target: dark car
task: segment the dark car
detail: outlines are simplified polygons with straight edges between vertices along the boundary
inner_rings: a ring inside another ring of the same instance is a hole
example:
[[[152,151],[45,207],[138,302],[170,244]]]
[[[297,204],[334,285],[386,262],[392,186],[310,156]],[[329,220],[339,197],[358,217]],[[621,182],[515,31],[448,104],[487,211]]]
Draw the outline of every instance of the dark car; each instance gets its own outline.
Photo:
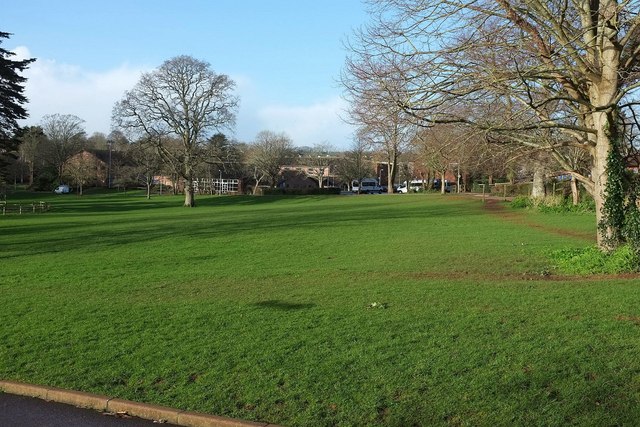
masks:
[[[434,179],[433,187],[432,187],[434,190],[441,191],[442,181],[439,179]],[[447,180],[446,179],[444,184],[445,186],[445,192],[450,193],[451,189],[451,186]]]

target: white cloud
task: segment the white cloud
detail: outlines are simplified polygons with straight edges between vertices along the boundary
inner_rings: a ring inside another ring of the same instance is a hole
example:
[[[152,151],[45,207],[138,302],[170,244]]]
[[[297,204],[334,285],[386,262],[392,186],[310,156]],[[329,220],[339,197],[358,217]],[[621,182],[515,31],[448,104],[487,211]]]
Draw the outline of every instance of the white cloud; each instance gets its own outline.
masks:
[[[115,102],[122,98],[125,91],[131,89],[139,79],[141,74],[146,69],[134,67],[124,64],[112,69],[101,71],[90,71],[74,65],[62,64],[50,59],[38,58],[23,74],[28,79],[25,85],[25,93],[29,101],[27,108],[30,116],[22,125],[31,125],[38,124],[44,115],[57,113],[62,114],[73,114],[85,120],[85,128],[88,133],[98,132],[109,133],[111,128],[111,111]],[[31,55],[28,48],[22,46],[13,50],[17,58],[29,58]]]
[[[26,106],[30,116],[21,125],[37,125],[46,114],[73,114],[85,120],[85,128],[88,134],[95,132],[109,133],[111,129],[111,113],[114,104],[123,97],[125,91],[131,89],[138,81],[142,72],[149,71],[153,68],[124,64],[108,70],[92,71],[76,65],[60,63],[51,59],[39,58],[23,73],[26,78],[25,93],[30,102]],[[253,79],[247,75],[239,74],[230,77],[237,83],[237,92],[240,97],[240,106],[235,134],[242,141],[251,142],[259,131],[264,130],[287,133],[296,145],[312,145],[316,143],[326,142],[338,148],[346,148],[350,143],[352,128],[341,120],[339,116],[345,109],[345,101],[338,96],[308,105],[265,104]],[[34,57],[27,47],[21,46],[14,49],[15,60]]]
[[[340,117],[346,106],[344,100],[339,97],[335,97],[328,100],[305,106],[286,106],[282,105],[268,106],[261,108],[257,115],[264,128],[277,132],[283,131],[291,137],[296,145],[305,145],[310,146],[317,143],[326,142],[338,148],[344,148],[349,145],[352,130],[350,126],[344,123]]]
[[[12,50],[12,51],[15,55],[16,56],[11,59],[19,61],[30,58],[31,57],[30,52],[28,48],[24,46],[19,46]]]

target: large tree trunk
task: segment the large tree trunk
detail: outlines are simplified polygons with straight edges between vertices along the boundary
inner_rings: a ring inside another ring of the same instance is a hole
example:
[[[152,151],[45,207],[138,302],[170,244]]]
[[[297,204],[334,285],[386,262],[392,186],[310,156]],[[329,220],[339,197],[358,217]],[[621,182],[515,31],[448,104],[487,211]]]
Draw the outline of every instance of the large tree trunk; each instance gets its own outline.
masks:
[[[393,194],[394,185],[398,171],[397,167],[399,153],[396,148],[393,152],[392,162],[390,162],[388,169],[389,169],[388,178],[388,184],[387,188],[388,194]]]
[[[190,155],[185,155],[184,162],[184,173],[185,185],[184,192],[185,196],[184,207],[195,207],[195,198],[193,173],[192,160]]]
[[[605,191],[608,178],[606,168],[607,158],[611,145],[610,137],[608,132],[609,126],[615,126],[615,124],[610,123],[605,112],[597,112],[593,114],[595,128],[597,129],[596,142],[596,146],[593,150],[594,154],[592,172],[592,178],[594,182],[594,192],[593,196],[595,203],[596,215],[596,219],[598,226],[597,239],[597,243],[600,248],[606,250],[611,249],[609,239],[613,234],[611,227],[598,227],[604,218],[603,210],[605,199]]]
[[[446,170],[443,170],[441,173],[441,194],[445,195],[445,180]]]
[[[184,191],[185,197],[184,206],[187,207],[195,207],[195,200],[193,188],[193,178],[189,178],[185,180],[185,186]]]
[[[591,86],[589,95],[591,103],[596,109],[591,115],[596,134],[592,172],[592,178],[594,182],[594,197],[596,208],[596,218],[598,226],[603,219],[603,209],[605,197],[605,191],[608,179],[606,167],[608,154],[612,146],[611,142],[612,138],[616,138],[618,133],[616,112],[611,112],[611,108],[615,102],[618,91],[621,48],[613,41],[618,39],[618,29],[613,25],[602,25],[599,55],[601,73],[597,82]],[[613,234],[610,227],[598,227],[597,240],[598,246],[604,250],[612,249],[610,239]],[[618,2],[613,0],[607,0],[600,3],[600,10],[603,17],[616,17]],[[607,22],[607,24],[615,24],[615,22]]]
[[[534,163],[534,168],[533,183],[531,195],[532,198],[538,198],[540,199],[546,197],[545,180],[545,170],[544,166],[541,162],[536,160]]]
[[[578,183],[576,179],[572,176],[570,181],[572,197],[572,202],[574,206],[578,205],[579,201],[579,192]]]

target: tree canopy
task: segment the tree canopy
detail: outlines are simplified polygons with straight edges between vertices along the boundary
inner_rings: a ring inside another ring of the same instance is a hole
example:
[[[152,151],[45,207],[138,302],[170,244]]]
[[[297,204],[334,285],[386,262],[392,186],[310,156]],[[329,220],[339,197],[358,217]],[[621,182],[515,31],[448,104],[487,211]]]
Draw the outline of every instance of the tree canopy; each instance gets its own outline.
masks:
[[[26,59],[17,61],[10,58],[16,55],[0,46],[0,174],[4,171],[8,158],[16,148],[18,144],[16,136],[20,128],[17,121],[28,117],[27,109],[23,105],[27,103],[27,99],[24,93],[24,85],[27,79],[20,75],[35,59]],[[11,34],[4,32],[0,32],[0,45],[3,39],[8,39]]]

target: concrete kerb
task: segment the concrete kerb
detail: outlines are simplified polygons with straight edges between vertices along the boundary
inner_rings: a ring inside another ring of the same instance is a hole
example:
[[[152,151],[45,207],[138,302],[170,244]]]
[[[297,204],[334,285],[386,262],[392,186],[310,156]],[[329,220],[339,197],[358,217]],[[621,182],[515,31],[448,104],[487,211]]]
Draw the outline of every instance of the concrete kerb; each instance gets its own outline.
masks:
[[[178,416],[179,410],[169,408],[160,406],[138,403],[120,399],[112,399],[107,402],[106,411],[113,413],[126,413],[129,415],[152,420],[160,420],[172,424],[178,424]]]
[[[182,410],[155,405],[141,403],[94,394],[12,381],[0,380],[0,391],[7,393],[38,398],[45,400],[106,412],[121,413],[145,419],[164,422],[187,427],[277,427],[276,425],[262,422],[254,422]]]

